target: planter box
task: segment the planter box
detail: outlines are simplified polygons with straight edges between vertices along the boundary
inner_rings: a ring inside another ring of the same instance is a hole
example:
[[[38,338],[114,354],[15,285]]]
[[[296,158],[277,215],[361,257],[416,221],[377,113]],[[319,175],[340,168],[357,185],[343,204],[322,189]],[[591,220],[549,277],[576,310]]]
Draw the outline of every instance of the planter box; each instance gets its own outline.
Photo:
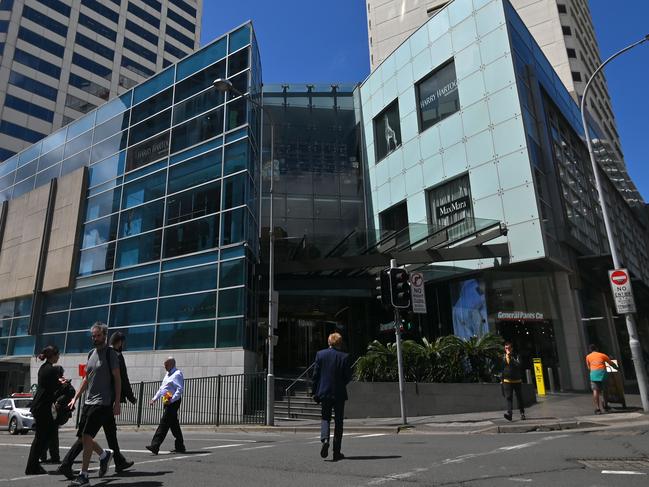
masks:
[[[501,384],[477,383],[405,383],[406,411],[408,417],[504,410],[506,406],[506,402],[501,392]],[[351,382],[347,387],[349,398],[345,407],[345,418],[384,417],[401,417],[398,382]],[[534,385],[522,384],[523,401],[526,407],[536,402]],[[516,398],[513,407],[517,407]]]

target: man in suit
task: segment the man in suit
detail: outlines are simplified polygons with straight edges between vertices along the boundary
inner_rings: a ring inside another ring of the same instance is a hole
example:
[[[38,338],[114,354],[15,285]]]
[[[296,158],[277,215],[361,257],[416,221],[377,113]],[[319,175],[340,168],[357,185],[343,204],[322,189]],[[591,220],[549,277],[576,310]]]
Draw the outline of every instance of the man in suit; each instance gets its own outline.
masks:
[[[341,447],[343,432],[344,406],[348,397],[346,387],[351,379],[351,368],[348,354],[341,351],[342,338],[340,334],[336,332],[328,336],[328,348],[320,351],[316,354],[313,381],[313,393],[315,401],[321,403],[321,458],[327,458],[330,439],[330,425],[333,409],[335,425],[333,443],[333,462],[345,458],[341,451]]]

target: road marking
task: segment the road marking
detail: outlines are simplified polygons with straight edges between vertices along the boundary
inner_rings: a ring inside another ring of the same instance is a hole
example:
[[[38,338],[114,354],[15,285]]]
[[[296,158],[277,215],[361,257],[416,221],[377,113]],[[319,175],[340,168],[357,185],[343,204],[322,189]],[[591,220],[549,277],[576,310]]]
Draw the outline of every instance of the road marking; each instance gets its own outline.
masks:
[[[236,444],[218,445],[216,446],[204,447],[201,449],[209,450],[213,449],[228,448],[240,446],[244,446],[246,444],[242,443],[238,443]]]
[[[532,482],[533,480],[534,479],[522,478],[508,478],[508,480],[516,482]]]
[[[618,471],[608,470],[604,470],[600,473],[604,474],[608,474],[627,475],[646,475],[646,473],[634,471]]]
[[[517,445],[507,446],[499,448],[499,450],[509,451],[512,450],[527,448],[536,444],[536,442],[528,442],[530,443],[525,443]]]
[[[354,437],[357,438],[368,438],[386,436],[386,434],[384,433],[378,433],[374,434],[368,434]]]
[[[259,446],[246,448],[241,449],[240,451],[245,451],[261,449],[269,448],[273,448],[275,446],[273,445],[261,445],[263,446]]]

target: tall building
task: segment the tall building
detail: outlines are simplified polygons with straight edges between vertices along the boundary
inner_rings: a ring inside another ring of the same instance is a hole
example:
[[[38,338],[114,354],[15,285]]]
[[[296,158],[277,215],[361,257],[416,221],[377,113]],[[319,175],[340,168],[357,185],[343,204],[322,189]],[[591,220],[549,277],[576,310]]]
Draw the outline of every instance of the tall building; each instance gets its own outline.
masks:
[[[4,160],[113,98],[194,51],[199,46],[202,0],[1,0],[0,5],[0,161]]]
[[[601,62],[599,50],[587,0],[510,0],[512,4],[566,88],[575,101],[579,102],[587,81]],[[408,37],[429,18],[437,14],[450,1],[446,0],[366,0],[371,69],[375,69]],[[633,204],[641,204],[643,200],[627,171],[605,78],[602,73],[594,82],[589,92],[589,114],[597,125],[600,138],[609,148],[610,158],[604,169],[626,200]],[[482,0],[474,0],[474,5],[478,7],[486,2]]]

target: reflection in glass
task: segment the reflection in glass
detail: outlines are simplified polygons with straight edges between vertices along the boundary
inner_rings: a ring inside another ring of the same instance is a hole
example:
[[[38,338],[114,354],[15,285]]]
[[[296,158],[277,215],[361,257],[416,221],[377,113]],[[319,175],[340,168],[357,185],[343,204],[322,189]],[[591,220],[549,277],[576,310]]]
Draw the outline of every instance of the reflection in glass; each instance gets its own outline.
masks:
[[[82,276],[104,271],[109,270],[113,268],[113,264],[115,249],[115,243],[110,243],[110,244],[81,251],[80,255],[79,270],[78,274]]]
[[[156,299],[153,300],[136,302],[111,306],[110,321],[109,326],[124,326],[142,324],[155,323],[156,309]]]
[[[214,348],[215,320],[208,321],[203,321],[184,323],[164,324],[158,326],[156,349],[160,350],[171,349],[201,348]]]
[[[247,240],[246,239],[246,234],[247,216],[248,212],[247,208],[243,207],[222,214],[223,228],[222,227],[221,245],[227,245]]]
[[[228,77],[240,72],[249,67],[250,49],[244,49],[229,57],[228,72]]]
[[[155,333],[155,326],[135,326],[131,327],[119,328],[115,329],[111,328],[111,334],[118,331],[122,333],[126,336],[126,350],[131,351],[136,351],[151,350],[153,349]]]
[[[184,269],[179,271],[163,273],[161,277],[160,290],[160,296],[194,292],[204,290],[216,289],[217,285],[217,264],[196,268]]]
[[[166,181],[166,171],[161,171],[152,175],[137,180],[131,183],[124,185],[124,191],[123,195],[122,208],[126,209],[146,202],[164,196]]]
[[[109,302],[110,298],[111,284],[103,284],[101,285],[75,289],[72,294],[71,305],[72,308],[80,308],[105,304]]]
[[[218,149],[179,164],[169,168],[169,187],[168,192],[173,193],[189,187],[201,184],[221,176],[221,167],[222,151]]]
[[[167,224],[177,223],[207,215],[219,211],[220,189],[221,183],[218,181],[213,183],[195,188],[185,192],[176,194],[167,198]]]
[[[123,174],[124,168],[125,153],[121,152],[90,167],[89,170],[89,186],[93,187],[113,179],[122,174]]]
[[[249,148],[249,144],[247,139],[225,146],[224,153],[224,175],[231,174],[247,168],[250,161]]]
[[[116,256],[116,267],[123,267],[140,264],[150,261],[160,259],[161,236],[161,230],[149,233],[127,239],[118,241]]]
[[[125,148],[127,141],[127,131],[124,131],[115,135],[111,138],[107,139],[96,145],[92,149],[90,162],[93,163],[105,158]],[[124,158],[124,154],[120,157]]]
[[[179,123],[224,103],[224,95],[222,92],[212,89],[203,92],[179,104],[174,107],[174,113],[173,117],[174,123]]]
[[[91,343],[89,329],[93,323],[100,321],[103,323],[107,323],[108,313],[108,306],[102,306],[104,307],[87,308],[70,312],[70,316],[68,330],[88,330],[85,334],[86,338],[86,351],[91,348]]]
[[[91,198],[87,199],[86,220],[92,220],[117,211],[119,208],[121,193],[121,188],[117,188],[105,192]]]
[[[165,240],[164,257],[166,258],[204,250],[218,246],[218,230],[219,216],[218,214],[165,229]]]
[[[220,107],[210,112],[193,119],[185,124],[173,128],[171,146],[171,153],[173,153],[219,135],[223,132],[223,107]]]
[[[227,110],[226,119],[226,130],[231,130],[242,125],[246,123],[247,119],[247,106],[248,102],[246,98],[240,97],[240,98],[226,105]]]
[[[234,318],[232,319],[221,319],[217,321],[217,347],[238,347],[242,346],[242,340],[244,324],[244,318]]]
[[[120,224],[120,238],[131,236],[144,232],[158,228],[162,226],[164,202],[162,199],[153,203],[130,209],[122,212]]]
[[[245,259],[239,259],[235,260],[221,262],[220,267],[219,287],[221,288],[241,285],[245,283]]]
[[[208,88],[212,89],[212,83],[217,79],[225,77],[225,60],[221,60],[213,65],[186,79],[176,85],[175,102],[177,103]]]
[[[92,247],[103,244],[107,242],[115,240],[117,232],[117,214],[113,215],[84,225],[83,233],[82,248]]]
[[[171,122],[171,110],[169,109],[149,119],[134,126],[132,125],[129,130],[129,144],[132,145],[136,144],[168,128]]]
[[[158,322],[167,322],[203,319],[214,317],[216,312],[216,292],[195,294],[169,298],[163,298],[159,299]]]
[[[158,275],[153,275],[140,278],[122,281],[116,281],[113,285],[112,302],[132,301],[154,297],[157,295],[158,281]]]
[[[67,327],[68,317],[68,312],[66,311],[60,313],[48,314],[44,316],[41,321],[39,333],[45,333],[61,331],[66,331]]]
[[[131,124],[135,124],[162,110],[171,106],[173,93],[171,88],[170,88],[148,99],[144,102],[132,107]]]

